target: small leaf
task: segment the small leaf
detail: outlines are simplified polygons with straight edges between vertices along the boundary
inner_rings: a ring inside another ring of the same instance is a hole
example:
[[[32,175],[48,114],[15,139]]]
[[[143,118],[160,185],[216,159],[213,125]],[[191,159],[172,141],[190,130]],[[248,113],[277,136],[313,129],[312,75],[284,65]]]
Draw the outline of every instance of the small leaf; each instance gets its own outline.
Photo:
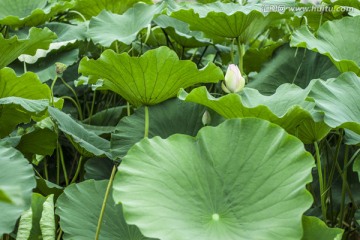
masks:
[[[309,94],[314,100],[318,109],[324,112],[325,115],[324,120],[326,124],[333,128],[346,128],[360,135],[360,94],[359,96],[360,88],[360,77],[356,76],[353,72],[342,73],[338,78],[328,81],[316,81]]]
[[[115,14],[107,11],[102,11],[97,17],[93,17],[90,21],[88,34],[95,44],[99,44],[108,48],[114,41],[118,41],[128,45],[132,43],[136,38],[138,34],[141,30],[149,25],[154,17],[154,15],[159,14],[162,9],[162,5],[149,5],[141,3],[138,3],[128,10],[122,15]]]
[[[303,216],[303,220],[304,234],[302,238],[302,240],[341,240],[344,232],[344,230],[339,228],[331,228],[327,227],[325,223],[316,217],[308,216]]]
[[[65,133],[68,138],[72,143],[76,149],[80,152],[80,154],[88,157],[97,156],[110,156],[108,152],[110,148],[110,142],[98,136],[94,133],[86,130],[83,126],[78,123],[68,115],[59,110],[55,108],[50,107],[48,110],[51,116],[57,124],[60,130]]]
[[[30,234],[32,227],[32,219],[33,215],[32,210],[31,208],[22,213],[20,218],[19,225],[17,232],[16,240],[28,240],[30,236]]]
[[[42,215],[40,221],[40,227],[42,234],[42,239],[45,240],[54,240],[56,237],[55,231],[56,231],[55,221],[54,210],[54,195],[50,195],[43,204],[43,208]]]

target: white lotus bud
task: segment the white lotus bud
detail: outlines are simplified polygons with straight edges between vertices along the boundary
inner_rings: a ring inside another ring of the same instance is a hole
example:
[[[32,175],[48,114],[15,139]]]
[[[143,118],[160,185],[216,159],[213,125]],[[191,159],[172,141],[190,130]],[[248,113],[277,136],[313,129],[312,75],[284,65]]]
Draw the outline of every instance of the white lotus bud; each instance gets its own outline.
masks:
[[[206,110],[203,115],[202,118],[202,122],[204,126],[205,124],[205,126],[210,124],[211,120],[211,117],[208,111]]]
[[[245,80],[242,76],[238,67],[234,64],[230,64],[225,75],[225,83],[226,84],[222,83],[222,89],[227,93],[235,93],[240,91],[244,88],[245,84]]]

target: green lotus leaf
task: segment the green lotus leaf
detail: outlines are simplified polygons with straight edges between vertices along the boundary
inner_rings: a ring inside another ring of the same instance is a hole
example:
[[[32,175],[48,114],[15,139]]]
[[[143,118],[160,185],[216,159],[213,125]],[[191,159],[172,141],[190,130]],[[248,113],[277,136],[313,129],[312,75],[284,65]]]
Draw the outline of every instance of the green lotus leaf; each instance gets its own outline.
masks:
[[[127,106],[119,106],[117,107],[107,108],[94,114],[94,115],[88,118],[83,120],[84,125],[85,124],[89,124],[99,126],[115,126],[119,123],[120,119],[126,115],[127,113]]]
[[[51,156],[53,154],[54,150],[57,146],[58,134],[52,129],[46,128],[42,128],[36,125],[25,130],[25,133],[21,135],[21,139],[18,145],[17,144],[17,149],[21,151],[25,155],[29,154],[32,155],[34,154]]]
[[[309,94],[314,100],[318,109],[324,112],[325,115],[324,120],[331,128],[346,128],[360,135],[360,98],[359,94],[360,88],[360,78],[351,72],[341,74],[338,78],[326,82],[322,81],[317,81],[313,86]]]
[[[48,196],[43,204],[43,209],[42,214],[40,220],[40,227],[42,235],[42,239],[45,240],[52,240],[56,238],[56,233],[55,235],[56,229],[55,221],[54,206],[54,195],[49,195],[51,196]]]
[[[161,15],[154,19],[154,22],[159,26],[164,29],[167,34],[179,44],[184,47],[192,48],[205,46],[210,45],[210,39],[204,38],[203,33],[195,31],[191,31],[188,24],[184,22],[166,15]]]
[[[344,142],[345,144],[350,145],[359,145],[360,143],[360,134],[356,134],[355,132],[351,131],[352,130],[345,129]]]
[[[216,127],[206,127],[201,129],[195,138],[190,136],[177,134],[165,139],[158,137],[143,140],[131,148],[123,160],[113,184],[113,196],[116,203],[121,202],[128,223],[137,225],[146,236],[159,238],[163,240],[182,239],[214,240],[223,239],[252,239],[257,240],[300,239],[302,235],[301,217],[303,212],[311,206],[312,198],[305,188],[306,183],[311,181],[311,170],[314,165],[312,156],[306,152],[302,143],[279,127],[261,119],[249,118],[228,120]]]
[[[304,234],[301,240],[341,240],[344,232],[344,230],[339,228],[330,228],[322,221],[319,218],[310,216],[303,216],[303,220]]]
[[[127,53],[117,54],[111,50],[104,51],[99,59],[95,60],[91,60],[84,58],[80,61],[79,72],[92,78],[91,83],[95,83],[97,79],[103,79],[103,89],[111,90],[120,95],[135,106],[146,105],[154,105],[175,96],[180,88],[185,88],[198,83],[204,83],[217,82],[224,77],[222,71],[212,63],[200,70],[197,69],[196,64],[188,60],[179,60],[175,52],[166,47],[160,47],[154,50],[150,50],[140,57],[130,57]]]
[[[199,130],[203,127],[202,118],[205,111],[205,107],[197,104],[184,102],[177,99],[171,99],[158,105],[149,107],[149,131],[148,138],[158,136],[166,138],[173,134],[178,133],[186,134],[191,136],[195,136]],[[143,139],[144,136],[145,114],[144,108],[140,108],[132,115],[124,118],[120,121],[111,137],[111,149],[113,156],[121,157],[125,156],[128,150],[136,143]],[[211,123],[209,124],[214,126],[220,123],[221,119],[213,114]]]
[[[326,80],[340,75],[340,73],[328,58],[320,54],[302,49],[291,48],[286,45],[276,51],[276,54],[246,86],[257,89],[264,94],[273,94],[280,85],[286,83],[293,83],[303,88],[307,87],[312,79],[321,79]]]
[[[217,2],[215,3],[210,3],[205,5],[197,4],[189,4],[187,8],[181,8],[173,11],[170,16],[188,23],[191,30],[201,31],[210,36],[224,37],[229,38],[239,38],[241,42],[245,44],[259,36],[269,25],[273,24],[276,20],[289,17],[289,14],[281,14],[277,12],[272,12],[265,14],[260,5],[250,5],[242,6],[237,3],[226,3]]]
[[[12,62],[22,54],[34,55],[38,49],[47,49],[52,41],[52,40],[56,38],[56,34],[55,34],[46,28],[42,29],[35,28],[31,28],[28,37],[25,39],[18,39],[17,35],[9,39],[5,39],[1,33],[0,36],[0,52],[2,53],[0,56],[0,69],[3,68]]]
[[[64,240],[72,239],[83,240],[93,239],[95,235],[97,225],[108,181],[106,180],[98,181],[88,180],[77,184],[73,184],[67,187],[62,195],[61,194],[56,203],[56,213],[60,218],[60,226],[64,232],[63,236]],[[136,226],[129,225],[125,222],[121,205],[115,205],[114,200],[109,196],[106,206],[99,238],[103,240],[112,240],[116,239],[127,240],[145,240],[149,239],[142,235]]]
[[[282,84],[272,96],[261,95],[256,89],[249,88],[245,88],[238,94],[233,93],[219,98],[215,98],[209,94],[205,87],[200,87],[195,89],[188,93],[183,90],[179,91],[179,98],[186,101],[193,102],[207,106],[221,115],[226,118],[237,118],[254,117],[264,119],[279,125],[291,134],[297,136],[305,143],[310,143],[322,139],[331,129],[327,125],[322,123],[323,119],[319,115],[314,109],[314,103],[306,101],[309,89],[303,89],[293,84]]]
[[[14,148],[0,145],[0,167],[1,171],[0,178],[0,191],[8,198],[5,202],[3,198],[0,198],[0,236],[5,233],[11,233],[16,225],[17,220],[24,211],[30,208],[32,190],[35,186],[35,179],[34,172],[31,165],[29,163],[19,151]]]
[[[110,146],[110,142],[98,136],[94,133],[85,129],[82,125],[78,123],[72,118],[68,115],[61,111],[55,108],[49,107],[48,111],[50,115],[54,120],[57,124],[60,130],[65,133],[68,138],[81,155],[88,157],[99,156],[110,156],[109,152]]]
[[[360,28],[360,15],[355,17],[345,17],[339,20],[328,21],[319,28],[315,36],[305,25],[293,33],[290,44],[290,46],[307,48],[320,53],[329,57],[331,60],[341,72],[352,71],[359,75],[360,75],[360,55],[356,53],[360,52],[360,47],[357,40],[360,38],[360,32],[352,30]],[[348,28],[347,26],[352,26],[352,28]]]
[[[16,237],[17,240],[25,240],[29,239],[32,227],[32,215],[33,217],[32,209],[30,208],[22,213],[19,222],[19,224]]]
[[[43,195],[46,196],[53,194],[55,199],[57,199],[59,195],[63,192],[63,188],[51,182],[41,178],[36,177],[36,188],[34,191]]]
[[[43,23],[47,21],[52,17],[68,9],[74,5],[71,1],[59,1],[37,0],[29,0],[25,1],[21,0],[2,0],[0,3],[0,24],[4,25],[8,25],[13,27],[28,26],[35,26]]]
[[[136,38],[139,32],[150,24],[155,15],[160,13],[163,8],[162,4],[153,5],[149,5],[141,3],[138,3],[128,10],[122,15],[115,14],[107,11],[102,11],[97,17],[93,17],[90,21],[88,35],[92,40],[95,44],[99,44],[108,48],[114,41],[118,41],[128,45],[132,43]]]
[[[113,168],[115,163],[107,158],[101,158],[95,157],[93,158],[88,159],[84,165],[85,175],[84,173],[84,178],[87,179],[102,180],[109,179]]]
[[[14,71],[9,68],[0,69],[0,87],[1,91],[0,94],[0,138],[1,138],[7,135],[20,123],[25,123],[29,122],[31,118],[40,114],[46,109],[49,103],[50,95],[50,88],[46,85],[41,83],[36,75],[36,74],[29,72],[19,77],[17,77]]]
[[[100,1],[96,0],[76,0],[75,5],[73,9],[81,13],[86,19],[90,19],[92,16],[96,16],[104,9],[110,12],[120,14],[124,13],[124,12],[138,2],[140,1],[138,0],[104,0]],[[150,3],[153,1],[147,0],[141,0],[141,2]]]

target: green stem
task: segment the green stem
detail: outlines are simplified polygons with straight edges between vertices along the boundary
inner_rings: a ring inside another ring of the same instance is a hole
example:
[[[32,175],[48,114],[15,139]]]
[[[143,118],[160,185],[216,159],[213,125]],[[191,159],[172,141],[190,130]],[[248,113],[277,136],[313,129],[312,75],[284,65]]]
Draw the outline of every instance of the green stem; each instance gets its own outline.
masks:
[[[62,233],[62,229],[60,229],[60,231],[58,235],[57,240],[61,240]]]
[[[93,96],[91,107],[89,117],[89,124],[91,124],[91,121],[93,114],[95,103],[96,95],[96,91],[95,89]]]
[[[144,138],[147,138],[149,133],[149,111],[148,106],[145,106],[145,125]]]
[[[234,45],[235,39],[235,37],[232,41],[230,51],[230,56],[231,62],[235,64],[234,55],[234,47],[235,43]]]
[[[83,156],[80,156],[77,168],[74,176],[70,184],[74,183],[76,180],[80,172],[81,166],[82,166]]]
[[[57,143],[58,148],[57,146],[56,153],[56,184],[59,185],[60,183],[60,157],[59,150],[58,146],[59,147],[59,143]]]
[[[67,171],[64,159],[63,152],[61,145],[60,144],[58,145],[60,156],[60,158],[61,162],[64,175],[65,183],[67,187],[69,184],[69,180],[67,175]]]
[[[340,206],[339,223],[340,228],[343,226],[344,216],[345,203],[345,199],[347,180],[347,167],[349,150],[349,146],[347,145],[345,145],[344,164],[343,174],[342,185],[341,202]]]
[[[77,105],[78,108],[80,120],[83,120],[82,113],[82,111],[80,111],[79,110],[81,110],[80,105],[80,103],[77,95],[74,89],[68,84],[66,82],[62,77],[61,79],[63,83],[73,94],[75,98]]]
[[[24,71],[25,74],[27,71],[27,66],[25,60],[23,63]]]
[[[116,165],[114,165],[107,187],[104,198],[102,205],[101,211],[100,214],[97,225],[95,237],[95,240],[98,240],[99,238],[102,222],[102,221],[104,214],[107,202],[112,185],[115,175],[117,169]]]
[[[239,57],[238,64],[241,75],[245,78],[246,83],[248,82],[247,77],[245,73],[244,74],[243,63],[243,58],[245,54],[245,46],[241,43],[240,38],[239,36],[237,39],[236,37],[238,50]]]
[[[326,203],[325,198],[326,200],[326,194],[324,191],[324,181],[322,171],[321,160],[320,156],[320,152],[319,147],[317,142],[315,140],[314,144],[316,155],[316,162],[318,173],[319,182],[320,186],[320,190],[321,208],[323,217],[325,222],[327,217],[326,214]]]
[[[130,108],[130,104],[131,103],[127,102],[127,116],[130,116],[131,114]]]
[[[57,76],[56,76],[51,85],[51,103],[53,107],[54,105],[54,94],[53,90],[56,82],[58,78]]]
[[[83,120],[83,117],[81,109],[77,102],[72,98],[68,96],[62,96],[61,98],[70,100],[74,105],[77,109],[79,116],[80,120]]]
[[[45,179],[48,180],[49,179],[48,172],[47,160],[45,157],[44,162],[44,171]]]

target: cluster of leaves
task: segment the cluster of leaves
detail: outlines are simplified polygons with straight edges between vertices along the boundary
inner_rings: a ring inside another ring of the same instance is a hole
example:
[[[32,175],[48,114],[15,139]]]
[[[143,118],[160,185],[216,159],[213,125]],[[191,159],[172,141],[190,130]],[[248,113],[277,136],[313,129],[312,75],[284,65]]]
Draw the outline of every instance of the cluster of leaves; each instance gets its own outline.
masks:
[[[129,0],[1,0],[0,8],[0,239],[159,239],[163,240],[210,239],[299,239],[303,240],[358,239],[360,226],[359,195],[360,149],[360,46],[357,42],[360,36],[360,3],[356,0],[322,0],[327,11],[298,11],[313,7],[295,0],[243,1],[219,1],[203,0],[196,3],[177,2],[169,0],[160,2]],[[247,83],[245,88],[237,93],[223,93],[221,83],[228,65],[236,63]],[[282,12],[268,10],[280,5],[289,9]]]

